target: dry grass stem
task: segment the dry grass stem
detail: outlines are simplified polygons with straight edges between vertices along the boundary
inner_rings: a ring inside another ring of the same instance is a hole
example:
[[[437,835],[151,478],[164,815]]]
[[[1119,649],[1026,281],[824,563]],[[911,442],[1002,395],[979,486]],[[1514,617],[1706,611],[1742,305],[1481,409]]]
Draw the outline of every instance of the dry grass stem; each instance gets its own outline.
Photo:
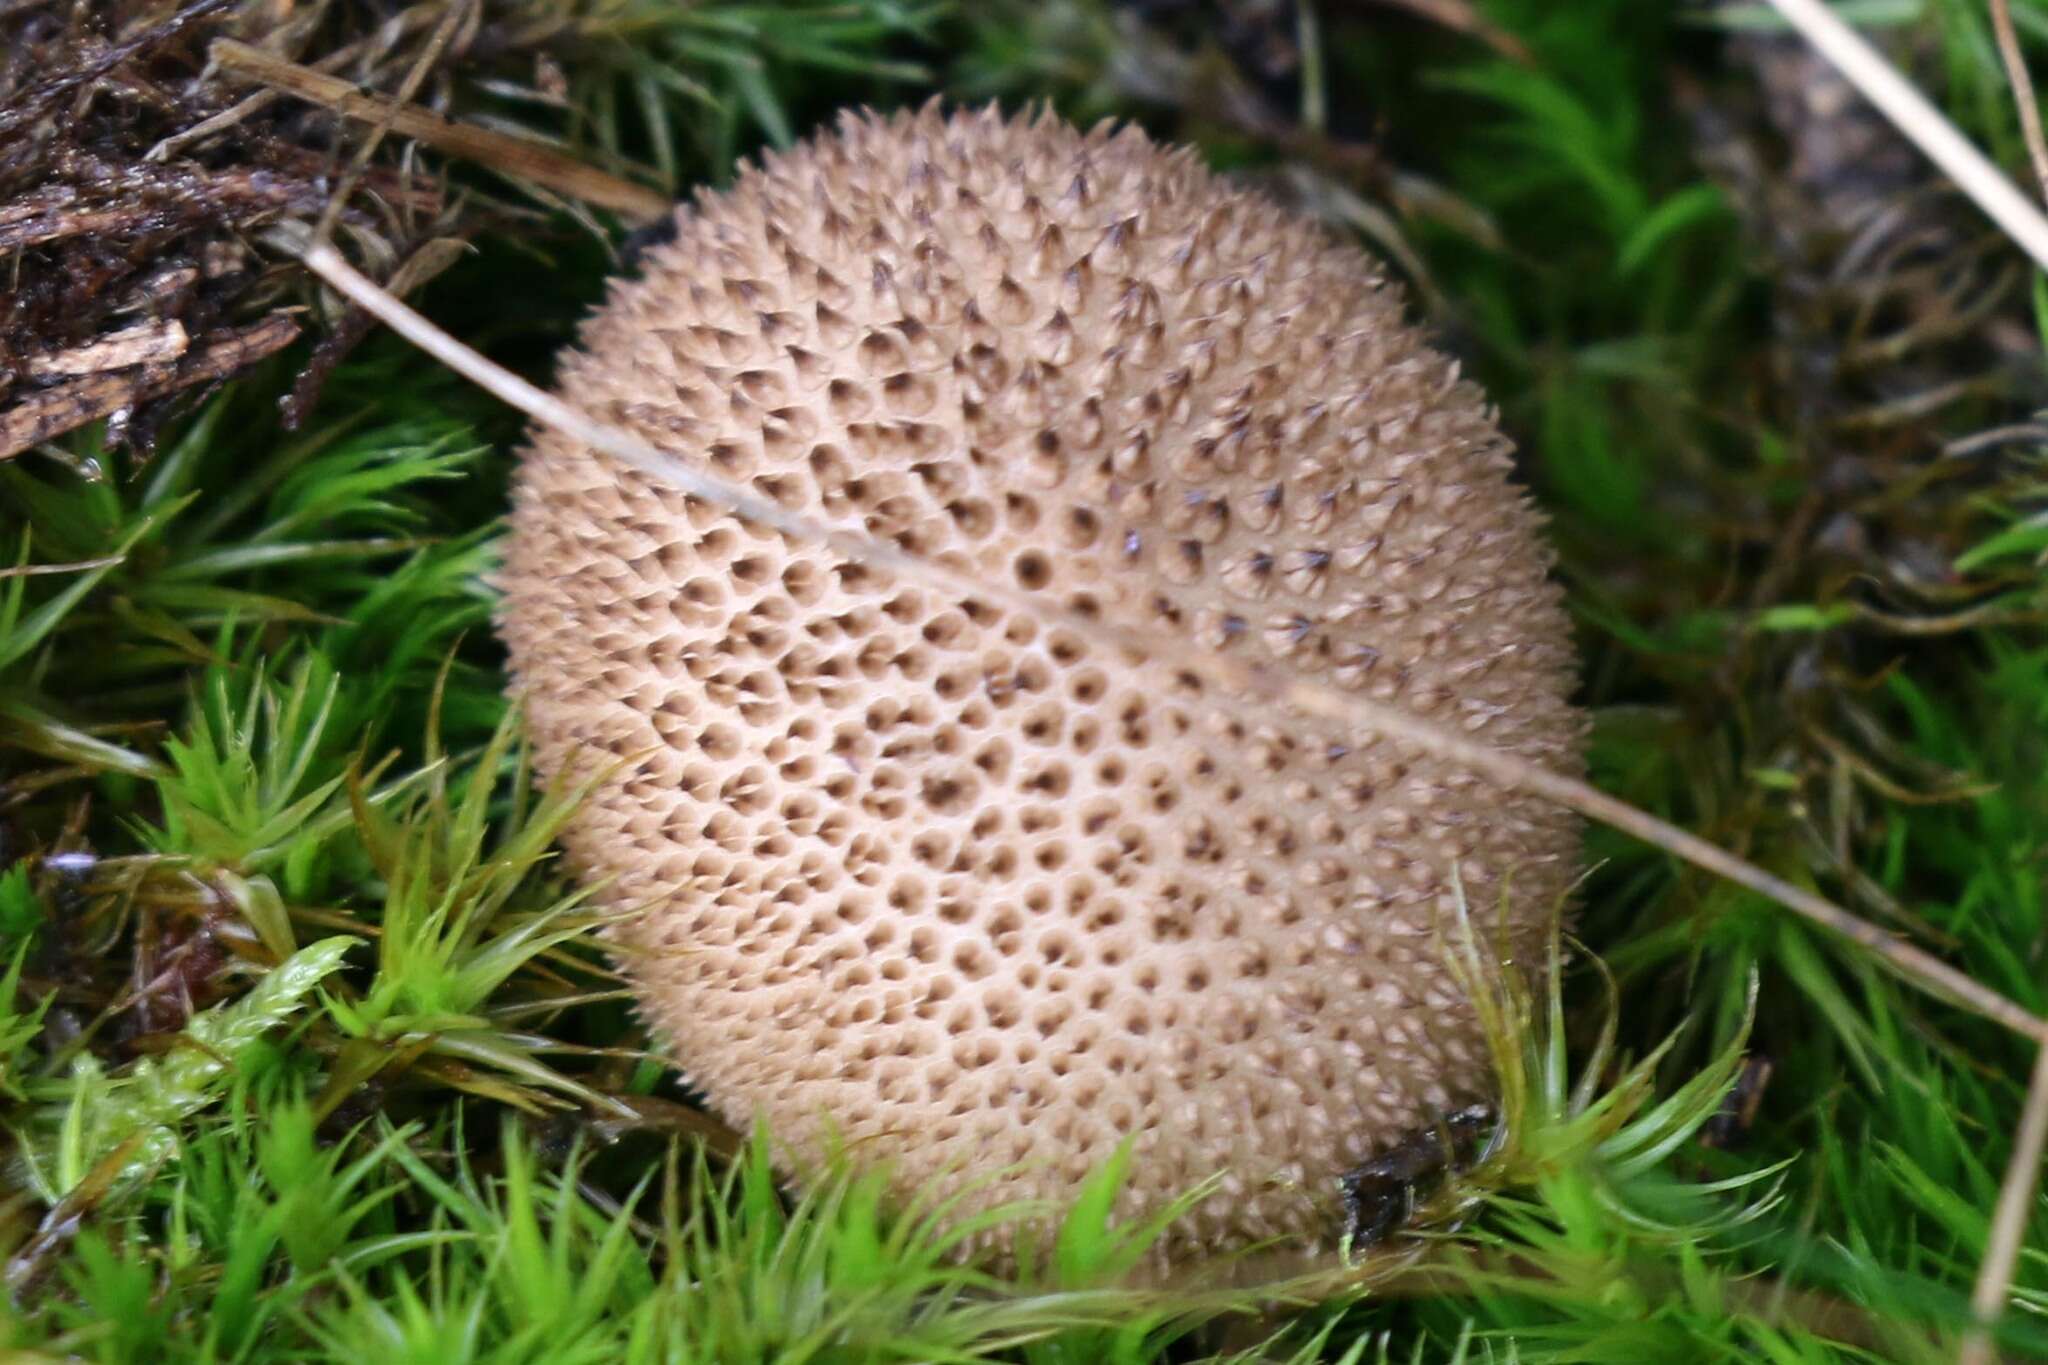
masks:
[[[267,87],[239,101],[225,110],[157,142],[145,154],[143,160],[157,164],[168,160],[171,155],[237,125],[284,95],[284,91]],[[381,26],[377,32],[336,47],[305,67],[309,70],[326,74],[349,64],[374,48],[394,44],[415,29],[435,19],[437,11],[431,6],[414,6],[403,11]]]
[[[2010,9],[2010,0],[1990,0],[1991,18],[2001,59],[2012,87],[2023,136],[2034,171],[2043,193],[2044,200],[2048,200],[2048,137],[2044,137],[2043,127],[2032,81],[2022,53]]]
[[[454,121],[439,113],[379,95],[367,94],[350,82],[279,58],[233,39],[219,39],[210,46],[209,53],[222,68],[349,117],[368,122],[494,170],[616,212],[636,222],[649,222],[668,212],[672,205],[669,196],[615,177],[540,142]]]
[[[409,108],[424,80],[445,51],[458,26],[476,13],[474,0],[457,0],[448,7],[426,43],[412,61],[398,87],[386,100],[386,112],[373,125],[357,147],[315,230],[316,239],[330,239],[335,224],[369,163],[401,112]]]
[[[2034,1209],[2044,1153],[2048,1149],[2048,1044],[2039,1048],[2027,1100],[2003,1182],[1985,1255],[1973,1295],[1972,1306],[1983,1327],[1971,1335],[1957,1355],[1958,1365],[1990,1365],[1995,1358],[1988,1326],[2003,1312]]]
[[[2038,1041],[2048,1042],[2048,1023],[1930,954],[1817,895],[1590,786],[1352,693],[1205,652],[1137,623],[1100,621],[1021,588],[989,582],[945,564],[795,514],[582,413],[480,356],[354,270],[331,246],[320,242],[304,249],[305,267],[442,363],[529,416],[685,493],[792,538],[825,545],[850,561],[973,599],[992,600],[1066,629],[1127,658],[1262,704],[1294,707],[1348,735],[1362,728],[1471,769],[1509,787],[1541,795],[1736,883],[1864,947],[1915,985]]]
[[[2048,268],[2048,218],[2041,211],[1886,59],[1821,0],[1769,0],[1770,4],[1824,56],[2036,262]]]

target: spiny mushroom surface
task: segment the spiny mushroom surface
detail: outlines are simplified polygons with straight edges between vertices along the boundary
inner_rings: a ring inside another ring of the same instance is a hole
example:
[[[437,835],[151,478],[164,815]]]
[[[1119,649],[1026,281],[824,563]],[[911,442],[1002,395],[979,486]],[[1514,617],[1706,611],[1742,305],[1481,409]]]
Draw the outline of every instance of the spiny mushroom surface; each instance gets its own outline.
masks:
[[[1473,921],[1503,955],[1537,953],[1576,866],[1575,823],[1558,810],[1364,733],[1339,743],[1307,721],[1138,667],[1030,615],[892,578],[735,520],[559,435],[537,432],[520,467],[499,620],[544,771],[607,772],[566,837],[572,859],[629,917],[621,948],[647,1013],[715,1107],[736,1124],[765,1120],[802,1165],[838,1137],[891,1166],[903,1190],[979,1181],[968,1208],[1039,1196],[1060,1201],[1129,1134],[1136,1147],[1121,1212],[1136,1216],[1219,1171],[1222,1189],[1175,1231],[1181,1247],[1329,1233],[1340,1174],[1486,1090],[1489,1057],[1443,941],[1462,886]],[[1110,622],[1137,622],[1385,701],[1547,766],[1574,769],[1582,724],[1568,703],[1573,657],[1534,511],[1509,482],[1509,451],[1478,391],[1403,321],[1400,294],[1365,256],[1139,133],[932,110],[883,118],[863,114],[699,199],[588,324],[558,384],[567,401],[792,509],[1031,590]]]

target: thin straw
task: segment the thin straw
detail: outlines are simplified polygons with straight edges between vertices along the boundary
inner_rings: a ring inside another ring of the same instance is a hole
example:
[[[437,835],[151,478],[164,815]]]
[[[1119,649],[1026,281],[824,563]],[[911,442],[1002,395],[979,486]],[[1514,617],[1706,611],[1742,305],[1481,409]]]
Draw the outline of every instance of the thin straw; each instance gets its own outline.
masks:
[[[2024,194],[1893,66],[1886,58],[1819,0],[1769,0],[1770,4],[1880,110],[2037,263],[2048,269],[2048,218]]]

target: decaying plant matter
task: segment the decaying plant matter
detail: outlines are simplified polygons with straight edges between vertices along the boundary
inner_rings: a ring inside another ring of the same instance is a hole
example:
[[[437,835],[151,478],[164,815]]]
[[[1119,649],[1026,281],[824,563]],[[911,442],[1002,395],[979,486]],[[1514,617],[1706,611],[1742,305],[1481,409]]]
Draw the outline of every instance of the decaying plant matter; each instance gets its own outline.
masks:
[[[1844,876],[1875,837],[1877,801],[1966,801],[1976,789],[1965,777],[1912,756],[1872,700],[1889,668],[1973,628],[2038,618],[2030,568],[1972,571],[1968,552],[1983,532],[1983,507],[2033,479],[2029,446],[2041,430],[2025,416],[2046,400],[2022,257],[1876,110],[1795,34],[1736,32],[1722,40],[1718,69],[1677,78],[1675,90],[1700,162],[1736,209],[1770,292],[1772,343],[1756,352],[1742,427],[1783,433],[1785,468],[1764,460],[1746,482],[1688,471],[1723,554],[1746,567],[1741,607],[1774,627],[1747,633],[1708,682],[1742,716],[1752,760],[1788,775],[1804,792],[1791,836],[1823,875]],[[1876,914],[1904,923],[1906,913],[1867,880],[1850,876],[1851,893]],[[1811,604],[1803,616],[1768,610],[1789,600]]]
[[[486,76],[499,104],[561,105],[560,76],[545,50],[587,34],[573,11],[455,0],[337,6],[198,0],[178,8],[153,0],[25,1],[0,8],[0,308],[0,459],[94,421],[109,420],[115,438],[146,446],[172,399],[212,387],[293,343],[319,302],[296,265],[265,239],[281,224],[337,230],[378,277],[403,294],[446,267],[479,226],[522,208],[484,189],[454,187],[414,143],[422,124],[461,134],[448,117],[480,102]],[[569,159],[535,139],[477,126],[457,150],[555,205],[547,169]],[[333,364],[362,337],[367,320],[357,314],[323,318],[324,339],[305,365],[285,408],[292,421],[307,410]],[[566,190],[587,202],[641,217],[663,197],[590,164]]]

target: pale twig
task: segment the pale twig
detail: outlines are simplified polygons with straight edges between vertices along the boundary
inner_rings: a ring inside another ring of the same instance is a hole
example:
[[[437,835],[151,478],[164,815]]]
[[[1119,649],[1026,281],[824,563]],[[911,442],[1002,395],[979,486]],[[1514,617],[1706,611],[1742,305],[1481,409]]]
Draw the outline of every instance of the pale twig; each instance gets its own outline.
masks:
[[[222,67],[344,115],[370,122],[388,121],[392,131],[514,177],[523,178],[576,199],[621,213],[637,222],[654,221],[673,207],[667,196],[600,171],[544,143],[453,120],[437,112],[359,91],[352,83],[273,56],[235,40],[219,39],[209,49],[212,58]]]
[[[1989,1326],[2004,1309],[2035,1204],[2035,1197],[2048,1139],[2048,1044],[2039,1048],[2026,1103],[2004,1179],[1986,1251],[1972,1298],[1972,1308],[1981,1325],[1963,1344],[1956,1365],[1990,1365],[1994,1358]]]
[[[2043,192],[2044,198],[2048,198],[2048,137],[2044,137],[2043,127],[2032,81],[2021,48],[2010,10],[2010,0],[1990,0],[1991,17],[1998,48],[2012,88],[2023,137],[2035,174]]]
[[[1769,0],[1770,4],[1942,170],[2036,262],[2048,268],[2048,218],[1938,110],[1893,65],[1820,0]]]
[[[1292,707],[1349,732],[1358,727],[1393,738],[1515,789],[1533,793],[1625,832],[1754,892],[1868,949],[1910,982],[2029,1037],[2048,1043],[2048,1023],[1918,947],[1894,937],[1825,899],[1580,781],[1413,717],[1404,711],[1322,684],[1189,647],[1185,641],[1133,623],[1101,621],[1041,597],[810,519],[706,473],[545,393],[457,341],[355,270],[329,244],[295,244],[307,268],[438,361],[540,422],[694,497],[794,539],[823,544],[847,560],[973,598],[998,600],[1011,608],[1057,624],[1135,663],[1159,665],[1265,704]]]

